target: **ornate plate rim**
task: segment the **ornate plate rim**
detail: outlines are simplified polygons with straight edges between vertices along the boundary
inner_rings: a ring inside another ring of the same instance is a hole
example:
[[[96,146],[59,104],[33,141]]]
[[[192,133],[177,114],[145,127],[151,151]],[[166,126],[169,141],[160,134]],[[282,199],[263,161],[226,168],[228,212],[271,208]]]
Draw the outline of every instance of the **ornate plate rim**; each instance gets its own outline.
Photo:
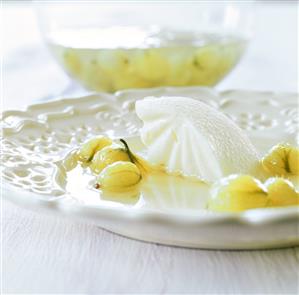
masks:
[[[59,197],[47,198],[40,194],[19,189],[2,180],[2,195],[6,199],[22,206],[32,208],[32,206],[46,209],[58,211],[64,215],[72,215],[80,218],[80,216],[86,218],[90,213],[100,215],[105,213],[111,216],[117,213],[117,217],[123,217],[138,220],[156,220],[178,224],[183,223],[187,225],[197,226],[201,225],[231,223],[243,225],[257,226],[265,224],[290,221],[291,220],[299,221],[299,206],[292,206],[284,208],[273,208],[249,210],[242,213],[217,213],[209,215],[205,215],[185,213],[176,214],[174,209],[173,212],[162,212],[157,210],[143,209],[114,208],[70,202],[60,202]],[[98,92],[93,92],[83,96],[67,97],[68,96],[58,97],[49,101],[33,103],[21,110],[7,110],[1,113],[1,121],[9,115],[24,114],[37,107],[44,105],[48,106],[59,103],[67,103],[94,96],[104,96],[116,101],[123,95],[127,93],[143,93],[149,91],[168,91],[198,89],[204,90],[217,97],[227,93],[238,91],[272,95],[298,95],[297,93],[287,92],[257,91],[259,90],[232,89],[221,91],[206,87],[192,86],[194,87],[162,87],[142,89],[131,89],[118,91],[113,94]],[[5,127],[1,127],[2,134]],[[19,195],[22,191],[22,196]]]

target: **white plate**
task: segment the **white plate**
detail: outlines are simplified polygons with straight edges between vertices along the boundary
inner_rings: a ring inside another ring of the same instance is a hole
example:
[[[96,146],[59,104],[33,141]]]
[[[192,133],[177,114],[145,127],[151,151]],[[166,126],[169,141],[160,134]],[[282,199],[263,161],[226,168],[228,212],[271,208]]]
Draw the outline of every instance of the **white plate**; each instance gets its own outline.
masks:
[[[298,144],[296,137],[298,124],[298,98],[296,94],[244,91],[229,91],[218,93],[211,89],[198,87],[187,88],[162,88],[122,91],[112,95],[101,93],[85,97],[58,100],[29,106],[25,111],[6,111],[3,115],[1,122],[4,136],[2,140],[2,177],[4,181],[3,196],[9,200],[22,206],[38,210],[45,209],[56,214],[83,220],[114,232],[137,239],[165,244],[190,247],[222,249],[251,249],[289,246],[299,244],[299,216],[298,207],[250,210],[240,214],[219,214],[193,210],[179,206],[187,200],[188,196],[182,196],[182,200],[172,200],[171,196],[166,196],[168,206],[161,197],[155,207],[118,205],[116,203],[91,200],[83,195],[79,198],[71,195],[66,188],[67,179],[59,164],[69,150],[77,146],[89,137],[104,133],[115,137],[136,135],[140,124],[134,113],[134,100],[150,95],[182,95],[201,100],[226,113],[242,128],[246,131],[261,153],[265,152],[271,146],[282,141]]]

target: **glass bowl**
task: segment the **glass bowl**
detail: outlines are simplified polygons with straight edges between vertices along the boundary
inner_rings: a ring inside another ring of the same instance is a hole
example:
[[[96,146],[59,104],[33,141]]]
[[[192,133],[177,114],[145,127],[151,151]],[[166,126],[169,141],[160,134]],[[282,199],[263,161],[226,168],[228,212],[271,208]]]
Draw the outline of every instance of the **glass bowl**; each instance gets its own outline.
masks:
[[[245,51],[251,34],[252,14],[252,3],[245,3],[219,2],[209,4],[203,1],[198,3],[184,2],[108,2],[52,2],[36,1],[39,20],[41,29],[46,42],[55,57],[69,75],[84,85],[87,89],[110,92],[128,88],[147,88],[159,86],[192,86],[196,85],[213,86],[226,76],[236,65]]]

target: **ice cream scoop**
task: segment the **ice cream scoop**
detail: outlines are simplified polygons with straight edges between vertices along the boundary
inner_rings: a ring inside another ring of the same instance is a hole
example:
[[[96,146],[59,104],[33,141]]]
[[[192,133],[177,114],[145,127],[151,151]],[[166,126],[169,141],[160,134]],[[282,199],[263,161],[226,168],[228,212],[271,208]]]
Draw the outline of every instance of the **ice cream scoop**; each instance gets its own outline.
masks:
[[[140,130],[141,139],[148,149],[148,160],[155,164],[164,166],[168,172],[178,172],[187,176],[196,176],[206,181],[211,182],[217,180],[226,175],[238,173],[251,173],[255,168],[258,162],[258,156],[257,151],[244,132],[232,121],[226,116],[217,110],[200,101],[185,97],[147,97],[136,102],[135,106],[137,115],[143,122],[143,126]]]

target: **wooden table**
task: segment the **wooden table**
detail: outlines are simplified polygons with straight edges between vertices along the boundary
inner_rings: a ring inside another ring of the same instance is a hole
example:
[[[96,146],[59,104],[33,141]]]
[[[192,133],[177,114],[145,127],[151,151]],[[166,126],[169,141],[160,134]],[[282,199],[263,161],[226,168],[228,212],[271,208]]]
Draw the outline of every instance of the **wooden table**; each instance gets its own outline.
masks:
[[[145,243],[128,239],[93,226],[74,222],[25,210],[3,200],[1,204],[2,222],[2,293],[167,293],[260,293],[294,294],[299,292],[299,280],[298,267],[299,253],[298,248],[262,251],[212,251],[178,248]],[[263,4],[257,9],[256,36],[243,60],[234,72],[218,86],[218,89],[240,88],[282,91],[297,91],[298,82],[297,35],[297,4]],[[11,6],[3,8],[4,40],[3,90],[2,92],[4,109],[19,108],[33,101],[57,95],[69,84],[69,80],[51,58],[42,45],[32,10],[30,6]]]

